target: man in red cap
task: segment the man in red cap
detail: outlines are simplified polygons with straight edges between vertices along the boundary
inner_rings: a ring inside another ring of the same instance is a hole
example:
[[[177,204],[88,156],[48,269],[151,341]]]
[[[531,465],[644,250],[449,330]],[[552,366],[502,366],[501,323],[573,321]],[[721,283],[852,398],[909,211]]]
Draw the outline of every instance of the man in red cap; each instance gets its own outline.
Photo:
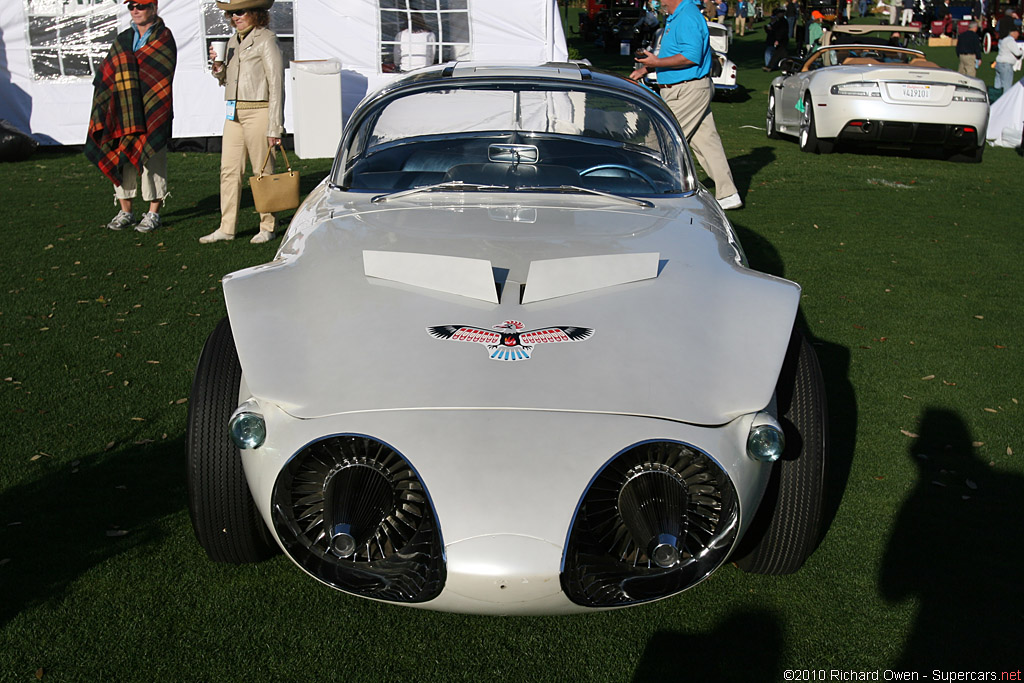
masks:
[[[133,25],[116,37],[94,80],[94,95],[84,154],[114,183],[116,201],[121,209],[106,227],[119,231],[135,224],[132,203],[140,184],[143,200],[149,202],[149,209],[135,227],[138,232],[151,232],[160,226],[159,212],[167,193],[167,145],[170,139],[173,114],[172,85],[176,62],[176,45],[172,34],[158,15],[156,0],[137,2],[125,0]]]
[[[820,46],[821,41],[823,34],[823,28],[822,23],[824,16],[820,11],[814,10],[811,14],[811,21],[806,28],[806,41],[807,53],[811,52]]]

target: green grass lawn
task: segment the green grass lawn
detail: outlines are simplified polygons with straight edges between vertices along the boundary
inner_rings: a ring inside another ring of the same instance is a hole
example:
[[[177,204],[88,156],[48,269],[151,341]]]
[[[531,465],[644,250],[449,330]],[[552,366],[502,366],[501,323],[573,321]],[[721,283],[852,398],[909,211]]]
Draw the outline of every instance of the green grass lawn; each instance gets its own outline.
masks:
[[[743,90],[734,100],[714,103],[715,118],[747,207],[729,214],[755,267],[803,284],[802,321],[813,336],[827,377],[833,442],[829,532],[803,570],[789,577],[750,576],[728,566],[681,596],[638,608],[563,618],[490,618],[432,613],[356,599],[319,585],[282,557],[254,566],[232,567],[211,564],[193,538],[185,499],[184,438],[189,382],[203,342],[225,310],[219,280],[225,273],[270,259],[278,244],[250,245],[247,239],[201,247],[196,240],[218,222],[218,155],[173,153],[169,159],[172,195],[163,213],[166,228],[149,235],[103,229],[114,212],[110,186],[81,155],[69,150],[42,150],[27,162],[0,164],[0,225],[5,226],[0,261],[0,415],[0,680],[92,681],[323,680],[709,680],[783,680],[785,670],[918,671],[1017,671],[1024,620],[1023,563],[1024,440],[1019,196],[1024,161],[1012,150],[988,149],[981,165],[871,153],[802,154],[793,140],[768,141],[762,128],[769,77],[759,69],[764,34],[759,26],[732,48]],[[329,170],[329,159],[297,163],[307,192]],[[927,51],[943,66],[956,64],[952,48]],[[243,238],[258,228],[250,205],[243,209]],[[616,55],[600,60],[628,70]]]

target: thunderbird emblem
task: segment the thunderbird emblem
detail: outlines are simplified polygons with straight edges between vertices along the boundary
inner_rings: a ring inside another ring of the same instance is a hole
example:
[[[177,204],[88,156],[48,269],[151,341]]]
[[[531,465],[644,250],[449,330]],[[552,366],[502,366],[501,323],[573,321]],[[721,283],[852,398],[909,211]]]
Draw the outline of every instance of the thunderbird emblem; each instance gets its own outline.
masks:
[[[594,335],[594,329],[574,326],[556,326],[522,331],[524,323],[513,320],[508,320],[489,329],[466,325],[445,325],[426,328],[427,332],[437,339],[481,344],[485,345],[492,360],[508,361],[529,360],[537,344],[585,341]]]

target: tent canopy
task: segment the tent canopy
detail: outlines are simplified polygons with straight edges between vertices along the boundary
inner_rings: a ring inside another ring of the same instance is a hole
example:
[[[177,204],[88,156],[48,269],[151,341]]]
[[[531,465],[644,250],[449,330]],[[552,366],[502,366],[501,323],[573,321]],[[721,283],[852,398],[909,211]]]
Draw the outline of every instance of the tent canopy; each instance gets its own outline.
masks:
[[[277,0],[271,11],[271,29],[277,32],[286,61],[336,59],[341,65],[341,85],[344,114],[348,114],[365,94],[392,79],[403,66],[453,60],[500,61],[566,61],[567,50],[555,0]],[[85,139],[92,95],[92,77],[117,32],[129,27],[129,14],[120,0],[6,0],[0,4],[0,119],[6,119],[44,144],[82,144]],[[207,49],[210,41],[227,37],[232,33],[212,0],[162,0],[159,14],[174,34],[179,51],[174,84],[174,138],[221,135],[223,125],[223,92],[209,72]],[[285,125],[292,131],[291,80],[286,73]]]

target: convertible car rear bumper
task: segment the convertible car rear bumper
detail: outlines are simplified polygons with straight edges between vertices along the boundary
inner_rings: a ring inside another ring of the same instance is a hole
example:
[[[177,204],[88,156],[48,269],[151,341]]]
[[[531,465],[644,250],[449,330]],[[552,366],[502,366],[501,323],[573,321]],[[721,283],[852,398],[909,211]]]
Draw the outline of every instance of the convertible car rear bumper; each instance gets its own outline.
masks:
[[[951,150],[958,149],[972,149],[979,146],[979,132],[976,126],[961,124],[924,123],[863,119],[855,119],[845,123],[838,136],[839,141],[863,144],[924,146],[935,147],[943,147]]]

